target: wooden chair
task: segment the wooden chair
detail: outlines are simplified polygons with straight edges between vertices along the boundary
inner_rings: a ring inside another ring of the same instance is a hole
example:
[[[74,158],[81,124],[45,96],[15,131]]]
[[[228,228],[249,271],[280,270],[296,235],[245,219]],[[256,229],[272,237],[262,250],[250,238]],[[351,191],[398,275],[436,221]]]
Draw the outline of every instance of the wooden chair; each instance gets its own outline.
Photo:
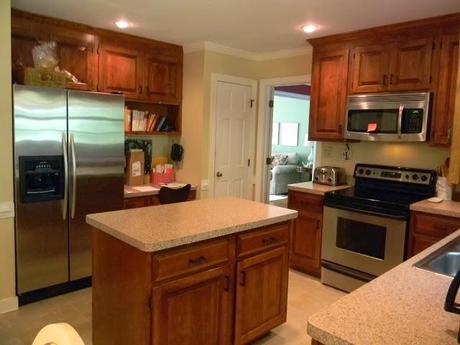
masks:
[[[159,198],[160,204],[166,204],[182,202],[187,201],[188,198],[191,190],[191,186],[192,185],[188,184],[183,187],[178,189],[165,187],[161,187],[159,193]]]

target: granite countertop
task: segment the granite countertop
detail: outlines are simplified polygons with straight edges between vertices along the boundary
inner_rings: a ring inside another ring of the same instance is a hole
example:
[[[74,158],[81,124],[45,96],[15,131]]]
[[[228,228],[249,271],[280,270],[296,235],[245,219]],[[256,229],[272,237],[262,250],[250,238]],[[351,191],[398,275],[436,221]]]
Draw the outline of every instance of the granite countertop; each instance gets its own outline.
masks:
[[[410,205],[410,211],[416,211],[434,214],[445,216],[454,217],[460,218],[460,202],[456,201],[443,201],[439,203],[434,203],[424,200]]]
[[[457,335],[459,330],[460,316],[444,311],[443,307],[448,288],[452,278],[414,267],[413,265],[447,243],[460,236],[460,229],[451,235],[381,276],[351,293],[345,296],[335,303],[314,315],[308,321],[307,333],[314,339],[326,345],[388,345],[392,344],[405,345],[441,345],[457,344]]]
[[[136,186],[132,186],[124,185],[124,198],[142,197],[144,196],[157,195],[159,192],[160,188],[154,186],[150,184],[146,184],[144,185]],[[172,187],[170,188],[174,188],[174,186],[180,187],[186,184],[184,183],[171,183]],[[192,184],[191,189],[192,190],[196,190],[197,186]]]
[[[297,191],[313,194],[322,195],[326,194],[326,193],[338,190],[346,189],[351,187],[350,185],[330,186],[313,183],[311,180],[310,182],[306,182],[291,184],[288,185],[288,190],[292,190]]]
[[[247,200],[229,197],[229,198],[208,199],[148,207],[94,214],[90,214],[86,218],[87,223],[145,252],[153,252],[240,232],[297,218],[297,211]]]

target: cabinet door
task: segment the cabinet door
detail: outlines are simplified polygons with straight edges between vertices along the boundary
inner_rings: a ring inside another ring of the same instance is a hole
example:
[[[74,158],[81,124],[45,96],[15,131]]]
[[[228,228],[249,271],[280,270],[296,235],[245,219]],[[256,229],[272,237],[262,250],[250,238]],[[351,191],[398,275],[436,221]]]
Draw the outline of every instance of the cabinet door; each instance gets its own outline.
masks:
[[[127,98],[134,99],[139,99],[142,91],[141,53],[135,49],[130,49],[106,44],[102,44],[99,49],[99,82],[98,87],[99,91],[108,92],[122,92]]]
[[[229,267],[225,266],[197,273],[153,288],[153,345],[192,345],[197,344],[208,345],[231,344],[231,331],[233,315],[232,306],[232,297],[233,290],[231,286],[232,281]]]
[[[296,219],[292,234],[290,253],[290,266],[294,268],[319,277],[321,270],[321,245],[322,223],[322,214],[312,213],[300,211],[297,219]]]
[[[144,97],[152,101],[177,103],[180,102],[181,96],[182,68],[180,63],[174,59],[161,59],[155,56],[147,55],[144,61]]]
[[[147,196],[148,197],[143,197],[125,198],[124,201],[124,209],[138,208],[143,207],[149,206],[152,204],[151,199],[151,197]]]
[[[351,75],[352,81],[351,88],[353,93],[381,92],[386,90],[388,85],[388,65],[389,61],[388,46],[384,45],[372,45],[368,46],[357,47],[353,49],[353,58],[351,64]]]
[[[246,344],[266,333],[276,326],[286,321],[287,294],[288,280],[288,250],[287,246],[284,246],[244,259],[237,264],[237,276],[235,322],[235,344]]]
[[[408,257],[409,258],[417,254],[426,249],[440,240],[442,238],[438,238],[424,235],[416,233],[412,233],[409,240]]]
[[[432,126],[431,141],[434,144],[446,145],[450,143],[452,132],[454,110],[455,108],[455,94],[458,69],[459,47],[459,34],[443,35],[441,42],[441,49],[440,54],[438,84],[436,96],[434,100],[435,104],[431,122]]]
[[[392,49],[392,54],[390,62],[390,67],[389,90],[394,91],[403,91],[426,90],[430,89],[431,64],[433,45],[433,37],[425,38],[406,40],[395,43]]]
[[[347,90],[348,59],[349,53],[349,49],[341,49],[330,51],[314,51],[312,78],[310,119],[309,132],[309,140],[339,140],[343,139],[343,126],[345,115],[345,106]]]

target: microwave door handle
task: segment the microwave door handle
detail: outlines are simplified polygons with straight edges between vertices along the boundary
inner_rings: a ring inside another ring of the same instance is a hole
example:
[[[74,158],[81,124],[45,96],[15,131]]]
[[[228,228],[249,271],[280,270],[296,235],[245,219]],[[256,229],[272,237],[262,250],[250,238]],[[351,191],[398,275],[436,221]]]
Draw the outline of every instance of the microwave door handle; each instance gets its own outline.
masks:
[[[399,107],[398,118],[398,126],[397,130],[398,132],[398,136],[401,137],[402,133],[402,118],[403,114],[404,106],[402,103]]]
[[[76,180],[76,157],[75,148],[74,135],[70,133],[70,149],[71,153],[72,169],[72,188],[71,209],[71,218],[73,219],[75,218],[76,196],[76,189],[77,185]]]
[[[67,141],[66,134],[64,131],[62,134],[62,148],[63,152],[64,168],[64,197],[62,207],[62,220],[66,220],[67,216],[68,204],[68,176],[69,178],[68,171],[68,164]]]

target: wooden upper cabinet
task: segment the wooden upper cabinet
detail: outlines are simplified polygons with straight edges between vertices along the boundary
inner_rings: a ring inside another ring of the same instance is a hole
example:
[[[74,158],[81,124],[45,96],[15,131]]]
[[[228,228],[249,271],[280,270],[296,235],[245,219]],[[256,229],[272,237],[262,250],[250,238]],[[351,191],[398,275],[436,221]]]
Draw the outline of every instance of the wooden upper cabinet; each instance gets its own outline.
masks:
[[[104,92],[120,92],[130,99],[139,99],[142,92],[142,54],[139,50],[127,48],[117,45],[102,43],[99,48],[99,79],[98,90]]]
[[[401,40],[395,43],[392,49],[392,55],[390,61],[390,70],[389,85],[388,89],[392,91],[405,91],[426,90],[430,90],[431,65],[432,61],[433,41],[433,37],[422,38],[405,40]]]
[[[363,93],[378,92],[386,90],[388,86],[389,62],[389,54],[387,45],[375,45],[363,46],[354,47],[351,64],[351,91],[354,93]]]
[[[448,34],[442,36],[440,44],[440,50],[438,80],[438,85],[434,102],[435,103],[432,116],[432,122],[431,143],[435,144],[444,145],[449,144],[452,136],[452,129],[455,106],[455,97],[459,56],[459,34]]]
[[[152,54],[146,53],[144,61],[144,97],[153,101],[178,103],[181,99],[182,87],[182,63],[175,57],[159,57],[158,54]]]
[[[229,335],[233,326],[231,317],[232,301],[230,291],[230,267],[225,266],[216,268],[191,275],[164,284],[154,288],[152,296],[153,300],[153,345],[171,345],[218,344],[229,345]]]
[[[345,48],[342,49],[326,50],[314,51],[313,62],[311,100],[309,133],[309,140],[339,140],[343,139],[343,129],[347,88],[349,49]]]

